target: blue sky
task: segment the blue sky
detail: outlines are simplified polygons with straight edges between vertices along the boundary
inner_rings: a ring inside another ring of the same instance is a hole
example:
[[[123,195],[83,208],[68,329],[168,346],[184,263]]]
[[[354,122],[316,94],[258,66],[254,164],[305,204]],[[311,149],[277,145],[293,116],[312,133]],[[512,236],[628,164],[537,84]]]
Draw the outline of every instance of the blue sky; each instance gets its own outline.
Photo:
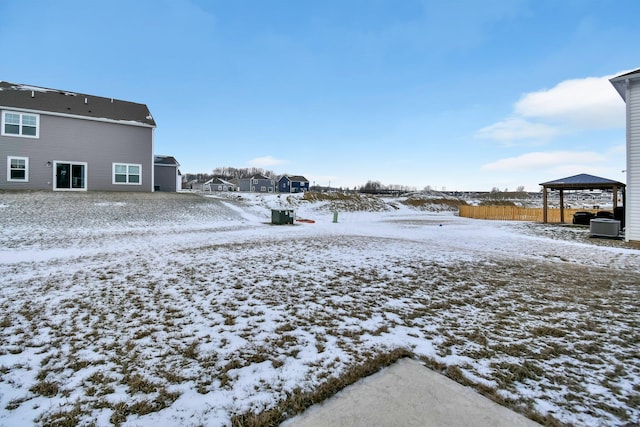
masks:
[[[0,38],[4,50],[0,66],[0,80],[110,97],[148,104],[156,121],[155,154],[175,155],[183,172],[209,172],[217,166],[260,167],[280,173],[301,174],[317,185],[352,187],[373,179],[388,184],[452,190],[539,189],[538,183],[580,173],[588,173],[625,182],[625,104],[607,80],[614,74],[640,68],[640,2],[636,0],[441,0],[324,0],[320,1],[202,0],[0,0]]]

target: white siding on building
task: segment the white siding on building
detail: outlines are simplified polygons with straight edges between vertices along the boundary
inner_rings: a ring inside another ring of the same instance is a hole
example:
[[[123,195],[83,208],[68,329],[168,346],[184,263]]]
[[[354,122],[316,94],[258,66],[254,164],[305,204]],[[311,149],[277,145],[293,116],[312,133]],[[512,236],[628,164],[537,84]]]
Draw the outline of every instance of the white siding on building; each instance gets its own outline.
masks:
[[[626,172],[627,180],[626,211],[626,225],[625,240],[640,241],[640,79],[631,79],[628,84],[626,100],[627,120],[627,165]]]

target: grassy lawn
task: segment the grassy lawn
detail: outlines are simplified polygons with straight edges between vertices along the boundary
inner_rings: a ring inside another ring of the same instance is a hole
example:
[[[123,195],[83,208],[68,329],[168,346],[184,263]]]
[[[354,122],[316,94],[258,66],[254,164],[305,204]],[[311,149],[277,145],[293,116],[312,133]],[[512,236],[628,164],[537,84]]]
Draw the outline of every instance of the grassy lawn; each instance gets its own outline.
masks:
[[[488,223],[407,211],[409,219],[380,220],[381,213],[341,218],[341,224],[282,228],[246,221],[222,202],[180,195],[135,203],[109,195],[86,195],[76,199],[72,222],[50,195],[37,193],[23,199],[0,193],[0,212],[3,218],[0,311],[1,336],[0,357],[0,424],[22,421],[44,425],[152,425],[164,420],[183,425],[273,425],[401,357],[409,356],[519,412],[548,425],[593,424],[622,425],[636,421],[640,415],[639,305],[640,255],[637,250],[588,243],[555,236],[532,237],[538,226]],[[39,205],[41,226],[30,230],[29,221],[8,219]]]

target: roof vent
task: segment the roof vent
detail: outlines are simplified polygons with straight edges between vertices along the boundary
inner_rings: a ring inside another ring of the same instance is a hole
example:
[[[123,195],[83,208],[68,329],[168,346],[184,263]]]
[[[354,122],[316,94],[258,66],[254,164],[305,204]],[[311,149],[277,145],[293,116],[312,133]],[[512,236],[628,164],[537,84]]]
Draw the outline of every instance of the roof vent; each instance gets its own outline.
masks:
[[[86,104],[88,104],[88,100],[87,97],[85,97],[84,102]]]
[[[35,92],[33,89],[31,92],[31,98],[34,98],[35,96]]]

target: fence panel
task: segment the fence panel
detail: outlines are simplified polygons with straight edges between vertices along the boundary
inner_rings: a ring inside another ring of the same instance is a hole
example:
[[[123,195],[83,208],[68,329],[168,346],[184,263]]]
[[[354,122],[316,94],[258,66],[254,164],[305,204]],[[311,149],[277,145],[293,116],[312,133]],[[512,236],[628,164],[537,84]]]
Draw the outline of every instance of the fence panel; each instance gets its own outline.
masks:
[[[511,206],[460,206],[459,215],[463,217],[478,219],[493,220],[526,221],[543,222],[543,208],[526,208]],[[560,223],[560,208],[549,208],[547,211],[547,221],[551,223]],[[573,218],[573,214],[579,211],[587,211],[594,212],[596,211],[585,209],[564,209],[564,223],[571,223]]]

